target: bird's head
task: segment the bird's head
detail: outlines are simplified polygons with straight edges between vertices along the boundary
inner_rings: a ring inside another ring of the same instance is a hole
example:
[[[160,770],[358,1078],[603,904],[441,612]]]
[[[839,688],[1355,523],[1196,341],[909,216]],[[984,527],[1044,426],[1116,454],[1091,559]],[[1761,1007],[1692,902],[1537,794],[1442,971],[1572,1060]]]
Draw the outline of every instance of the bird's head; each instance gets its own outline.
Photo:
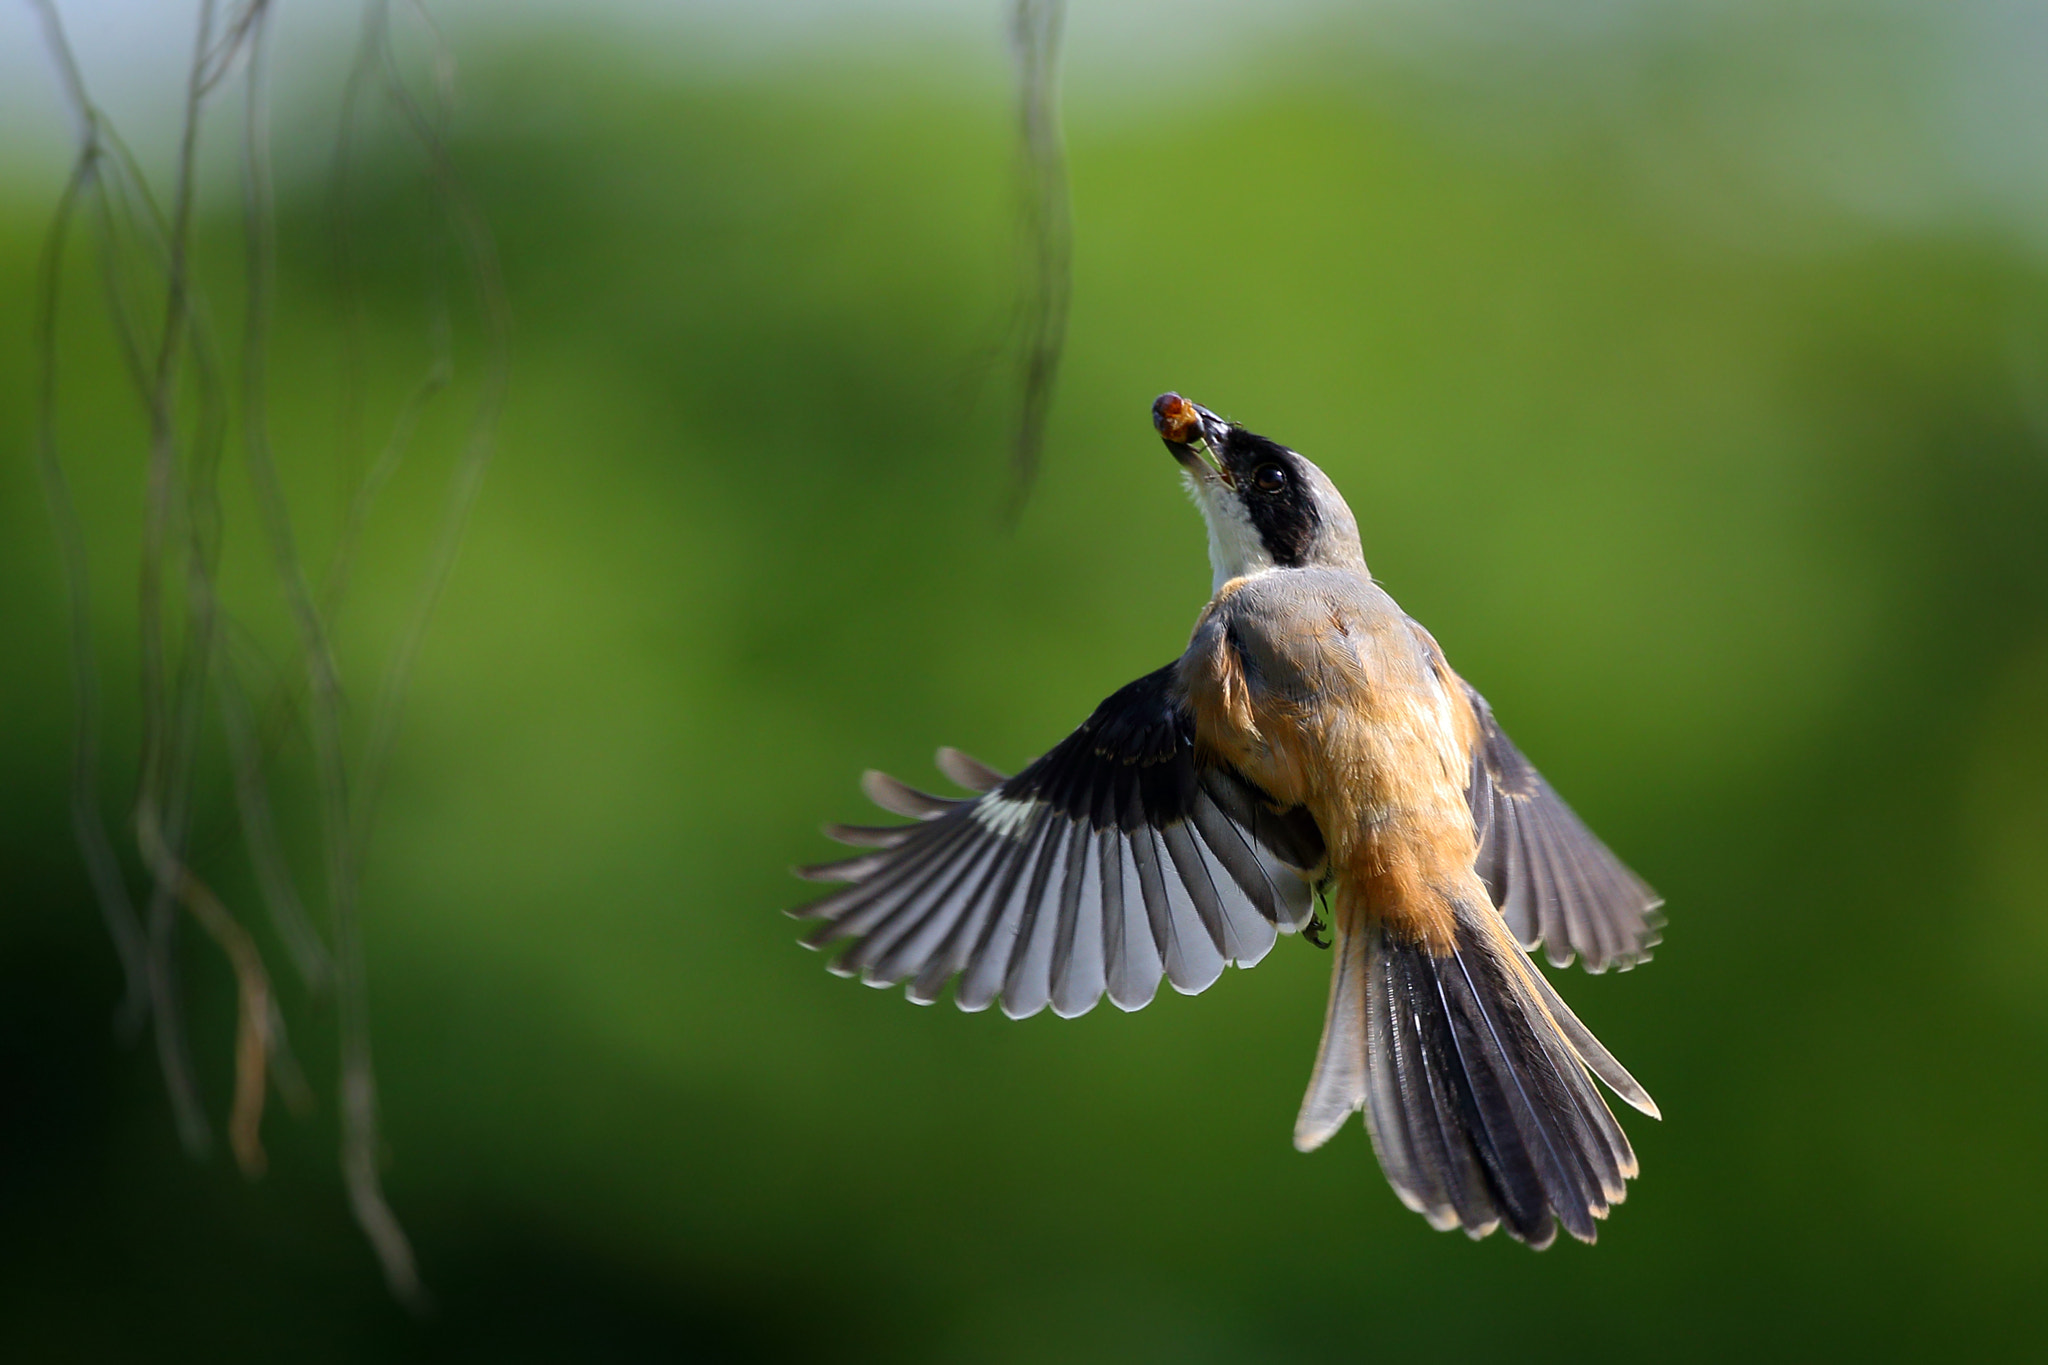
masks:
[[[1183,470],[1185,481],[1206,522],[1215,589],[1233,578],[1277,568],[1327,567],[1365,569],[1355,518],[1334,485],[1316,465],[1290,449],[1228,421],[1175,393],[1166,393],[1153,403],[1154,425]]]

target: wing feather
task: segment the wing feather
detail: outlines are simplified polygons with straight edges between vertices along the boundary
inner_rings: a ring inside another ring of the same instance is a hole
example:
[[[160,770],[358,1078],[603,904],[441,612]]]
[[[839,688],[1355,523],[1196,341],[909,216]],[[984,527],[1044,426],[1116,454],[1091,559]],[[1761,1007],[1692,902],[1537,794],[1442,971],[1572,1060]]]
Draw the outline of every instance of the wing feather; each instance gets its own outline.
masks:
[[[935,819],[964,805],[963,801],[940,797],[917,790],[884,773],[874,770],[869,770],[862,775],[862,790],[874,804],[893,814],[921,820]]]
[[[1043,812],[1027,833],[1024,852],[1010,857],[989,916],[956,985],[955,1000],[960,1008],[971,1012],[985,1009],[998,997],[1016,946],[1038,862],[1037,852],[1049,830],[1050,820]]]
[[[1303,811],[1282,809],[1235,771],[1203,762],[1195,751],[1192,717],[1168,667],[1122,689],[1061,744],[1012,778],[954,749],[940,749],[936,765],[948,779],[979,794],[960,801],[923,792],[878,772],[865,774],[862,787],[879,806],[917,822],[900,826],[831,825],[826,831],[863,852],[797,871],[807,879],[850,883],[791,913],[822,921],[806,940],[812,947],[850,941],[831,968],[880,987],[907,981],[910,999],[930,1004],[952,979],[958,1006],[975,1011],[996,1003],[1016,1018],[1046,1009],[1071,1018],[1106,996],[1126,1011],[1151,1001],[1162,977],[1186,994],[1206,989],[1230,963],[1249,966],[1269,952],[1277,934],[1307,922],[1323,855],[1321,834]]]
[[[1106,993],[1114,1005],[1128,1012],[1141,1008],[1153,999],[1164,973],[1163,961],[1146,916],[1142,887],[1130,842],[1109,828],[1098,834],[1105,921]]]
[[[1062,886],[1060,937],[1053,969],[1053,1010],[1059,1017],[1074,1018],[1092,1008],[1106,992],[1103,898],[1101,880],[1096,874],[1097,840],[1084,823],[1076,822],[1069,848],[1065,879]]]
[[[1622,863],[1586,826],[1501,730],[1484,698],[1461,679],[1457,681],[1478,722],[1467,796],[1480,849],[1475,868],[1515,938],[1528,951],[1542,945],[1551,964],[1562,967],[1580,956],[1589,972],[1628,968],[1648,960],[1659,939],[1661,897]]]

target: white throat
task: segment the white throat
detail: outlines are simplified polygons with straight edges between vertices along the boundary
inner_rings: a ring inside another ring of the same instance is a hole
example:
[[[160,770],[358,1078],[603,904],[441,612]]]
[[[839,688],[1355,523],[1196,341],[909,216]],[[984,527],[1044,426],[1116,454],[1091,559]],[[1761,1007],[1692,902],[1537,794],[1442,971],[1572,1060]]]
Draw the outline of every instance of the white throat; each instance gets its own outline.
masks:
[[[1184,480],[1193,499],[1203,516],[1208,534],[1209,554],[1212,567],[1212,594],[1232,579],[1269,570],[1275,567],[1259,533],[1246,514],[1241,502],[1219,482],[1184,472]]]

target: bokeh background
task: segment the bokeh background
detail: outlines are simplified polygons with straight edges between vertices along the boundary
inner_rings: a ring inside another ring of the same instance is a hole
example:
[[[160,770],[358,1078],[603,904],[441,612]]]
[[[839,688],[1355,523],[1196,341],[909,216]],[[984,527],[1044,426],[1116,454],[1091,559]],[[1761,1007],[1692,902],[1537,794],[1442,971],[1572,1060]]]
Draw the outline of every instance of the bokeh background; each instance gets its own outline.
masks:
[[[29,299],[65,152],[54,93],[23,20],[6,21],[9,120],[0,135],[0,1198],[0,1353],[12,1360],[810,1359],[1065,1360],[2040,1358],[2048,1184],[2048,258],[2048,25],[2031,5],[1624,2],[1265,7],[1073,2],[1066,88],[1077,247],[1072,332],[1041,481],[1014,527],[1001,521],[1010,404],[1000,355],[1016,284],[1010,100],[997,4],[447,8],[460,92],[452,149],[501,249],[515,352],[499,454],[423,656],[378,822],[365,914],[392,1193],[437,1307],[416,1320],[389,1299],[340,1194],[331,1095],[332,1009],[273,961],[321,1105],[267,1120],[268,1176],[181,1154],[151,1049],[114,1040],[119,978],[68,831],[63,584],[32,460]],[[1113,688],[1177,653],[1208,585],[1201,530],[1147,424],[1150,398],[1175,387],[1317,458],[1351,497],[1373,566],[1592,825],[1668,897],[1670,924],[1654,964],[1620,977],[1560,973],[1562,992],[1662,1102],[1664,1123],[1626,1116],[1644,1172],[1593,1248],[1436,1235],[1388,1192],[1359,1127],[1305,1158],[1287,1140],[1322,1014],[1327,958],[1295,940],[1201,996],[1063,1022],[925,1010],[828,976],[779,911],[803,894],[785,868],[826,855],[817,821],[866,818],[854,779],[870,765],[925,783],[940,742],[1012,768],[1052,744]],[[370,406],[399,404],[426,356],[418,157],[371,135],[355,208],[365,249],[344,281],[324,244],[341,14],[280,28],[278,446],[315,562],[339,520],[334,329],[364,319]],[[65,436],[93,556],[114,810],[131,790],[142,445],[87,287],[66,331]],[[465,410],[430,412],[416,469],[387,496],[342,634],[343,665],[370,682],[406,605]],[[106,8],[169,40],[167,63],[110,38],[96,75],[146,157],[166,146],[185,6]],[[227,568],[250,656],[294,667],[238,475],[229,472]],[[185,954],[196,1058],[215,1122],[226,1108],[234,999],[228,973],[196,937]],[[220,774],[201,782],[201,854],[230,901],[259,921]],[[238,254],[230,131],[202,202],[203,241],[230,298]],[[304,753],[277,755],[287,837],[310,885],[318,851]]]

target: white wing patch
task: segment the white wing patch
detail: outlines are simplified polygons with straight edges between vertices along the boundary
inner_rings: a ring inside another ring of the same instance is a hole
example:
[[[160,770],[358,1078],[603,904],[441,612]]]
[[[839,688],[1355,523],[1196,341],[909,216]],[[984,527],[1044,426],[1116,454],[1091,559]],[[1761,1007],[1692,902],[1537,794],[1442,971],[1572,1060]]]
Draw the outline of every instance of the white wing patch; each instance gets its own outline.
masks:
[[[1031,818],[1045,804],[1037,800],[1007,798],[989,794],[975,802],[971,812],[973,819],[991,832],[1008,839],[1016,840]]]

